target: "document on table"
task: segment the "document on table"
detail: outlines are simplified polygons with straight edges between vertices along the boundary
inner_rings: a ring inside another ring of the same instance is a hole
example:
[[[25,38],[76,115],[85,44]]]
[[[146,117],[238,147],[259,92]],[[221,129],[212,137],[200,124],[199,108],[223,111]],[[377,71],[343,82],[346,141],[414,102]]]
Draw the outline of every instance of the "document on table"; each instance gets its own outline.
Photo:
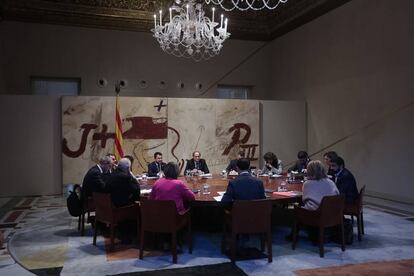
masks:
[[[218,191],[220,192],[216,192],[220,195],[215,197],[214,198],[214,199],[219,202],[220,202],[225,192],[226,191]]]
[[[223,196],[221,195],[217,196],[213,198],[218,202],[220,202]]]
[[[148,194],[153,190],[151,189],[143,189],[139,192],[142,194]]]
[[[274,195],[276,195],[288,197],[294,197],[302,195],[302,192],[298,191],[288,191],[286,192],[273,192]]]

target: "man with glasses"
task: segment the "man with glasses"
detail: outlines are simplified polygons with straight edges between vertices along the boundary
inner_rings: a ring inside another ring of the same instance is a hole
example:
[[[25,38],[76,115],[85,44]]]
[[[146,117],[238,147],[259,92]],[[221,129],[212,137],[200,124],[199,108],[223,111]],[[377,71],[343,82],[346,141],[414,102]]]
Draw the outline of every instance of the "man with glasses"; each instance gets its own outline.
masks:
[[[297,159],[298,158],[294,165],[288,169],[288,172],[292,172],[305,173],[308,163],[311,161],[309,157],[308,158],[308,153],[305,151],[299,151],[297,155]]]
[[[194,151],[193,154],[193,158],[187,161],[185,172],[187,172],[189,171],[194,174],[204,174],[209,173],[209,170],[205,160],[203,159],[201,159],[201,155],[199,151]]]

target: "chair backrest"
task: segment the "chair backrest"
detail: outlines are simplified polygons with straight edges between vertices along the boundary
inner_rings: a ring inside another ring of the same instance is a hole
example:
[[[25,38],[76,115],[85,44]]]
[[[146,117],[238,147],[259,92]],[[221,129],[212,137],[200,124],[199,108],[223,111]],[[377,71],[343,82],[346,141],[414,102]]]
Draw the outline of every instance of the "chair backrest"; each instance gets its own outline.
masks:
[[[141,201],[140,205],[141,217],[141,226],[143,230],[157,232],[171,232],[176,226],[177,216],[176,203],[172,200],[148,200],[150,199]]]
[[[334,226],[339,224],[342,223],[343,217],[343,213],[345,201],[345,199],[343,195],[337,195],[333,196],[324,196],[319,207],[320,215],[320,224],[324,225],[325,227]]]
[[[361,209],[362,211],[363,199],[365,192],[365,186],[366,188],[365,184],[360,190],[360,191],[359,195],[357,199],[357,204],[359,212]]]
[[[234,201],[232,208],[232,227],[236,233],[259,233],[268,231],[270,229],[271,221],[271,214],[272,206],[269,200],[263,199],[265,200],[246,200]]]
[[[103,222],[110,223],[112,223],[114,219],[113,204],[112,206],[111,195],[108,193],[98,193],[94,192],[93,195],[93,200],[95,207],[96,216],[96,220]]]

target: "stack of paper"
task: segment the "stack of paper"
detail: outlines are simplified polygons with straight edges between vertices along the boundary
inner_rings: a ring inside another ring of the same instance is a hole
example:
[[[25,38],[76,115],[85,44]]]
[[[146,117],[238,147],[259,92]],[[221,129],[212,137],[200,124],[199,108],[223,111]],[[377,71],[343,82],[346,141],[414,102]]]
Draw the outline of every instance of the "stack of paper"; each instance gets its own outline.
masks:
[[[220,202],[225,192],[223,191],[219,191],[221,192],[216,192],[220,195],[213,198],[215,199],[215,200],[219,202]]]
[[[286,192],[273,192],[273,195],[276,195],[288,197],[295,197],[301,194],[300,192],[292,191],[288,191]]]
[[[148,194],[153,190],[151,189],[143,189],[139,192],[142,194]]]

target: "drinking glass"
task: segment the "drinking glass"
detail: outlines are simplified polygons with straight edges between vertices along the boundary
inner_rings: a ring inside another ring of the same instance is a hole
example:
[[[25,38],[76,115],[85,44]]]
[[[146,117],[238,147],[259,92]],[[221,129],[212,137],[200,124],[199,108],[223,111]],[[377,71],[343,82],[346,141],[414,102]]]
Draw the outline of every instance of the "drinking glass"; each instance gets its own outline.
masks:
[[[282,181],[278,189],[279,192],[284,192],[288,191],[287,187],[287,183],[284,181]]]
[[[203,185],[203,194],[209,194],[209,184],[205,183]]]

